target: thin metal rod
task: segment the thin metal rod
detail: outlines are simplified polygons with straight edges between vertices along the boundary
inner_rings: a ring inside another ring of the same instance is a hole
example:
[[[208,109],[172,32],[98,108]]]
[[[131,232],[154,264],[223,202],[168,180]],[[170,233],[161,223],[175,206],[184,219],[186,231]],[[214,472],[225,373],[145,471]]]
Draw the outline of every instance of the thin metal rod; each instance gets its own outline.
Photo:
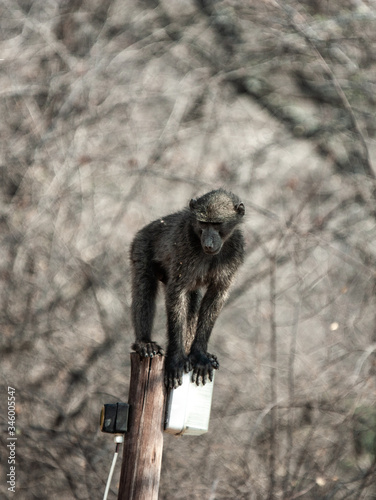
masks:
[[[111,467],[108,478],[105,491],[104,493],[103,500],[107,500],[108,493],[110,488],[112,478],[116,463],[118,456],[118,451],[119,443],[116,443],[116,446],[114,455]]]

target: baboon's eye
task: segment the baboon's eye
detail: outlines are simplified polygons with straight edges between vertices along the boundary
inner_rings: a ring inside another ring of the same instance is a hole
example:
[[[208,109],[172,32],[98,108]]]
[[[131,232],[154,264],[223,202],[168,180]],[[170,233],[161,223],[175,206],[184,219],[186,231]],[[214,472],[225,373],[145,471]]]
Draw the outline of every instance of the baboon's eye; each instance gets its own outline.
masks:
[[[199,228],[201,234],[202,232],[202,231],[208,227],[209,223],[202,221],[199,222]]]

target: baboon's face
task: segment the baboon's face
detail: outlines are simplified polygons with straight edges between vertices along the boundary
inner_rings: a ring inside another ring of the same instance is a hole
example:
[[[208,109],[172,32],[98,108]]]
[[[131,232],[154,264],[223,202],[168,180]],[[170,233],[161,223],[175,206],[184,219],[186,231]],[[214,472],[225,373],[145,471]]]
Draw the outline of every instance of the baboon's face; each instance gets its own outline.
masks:
[[[200,239],[202,248],[205,253],[209,255],[216,255],[221,251],[223,244],[231,235],[236,227],[240,222],[245,212],[244,205],[236,196],[221,190],[210,192],[198,199],[191,199],[189,206],[192,216],[193,223],[192,224],[195,232]]]
[[[198,234],[200,237],[202,248],[205,253],[209,255],[214,255],[218,254],[221,250],[223,243],[222,234],[221,236],[222,224],[220,223],[216,223],[198,222]]]
[[[196,233],[200,240],[202,248],[205,254],[210,255],[217,255],[221,250],[224,243],[232,234],[236,226],[236,221],[222,222],[215,223],[211,222],[196,221],[194,228]]]

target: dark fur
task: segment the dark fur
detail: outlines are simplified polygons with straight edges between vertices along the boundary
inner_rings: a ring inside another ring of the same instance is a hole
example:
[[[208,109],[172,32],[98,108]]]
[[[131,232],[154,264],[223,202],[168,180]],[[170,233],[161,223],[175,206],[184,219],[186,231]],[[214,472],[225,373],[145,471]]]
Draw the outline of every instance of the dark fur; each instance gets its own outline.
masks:
[[[244,206],[235,195],[220,189],[206,194],[200,198],[191,200],[188,208],[150,223],[137,233],[131,247],[131,259],[133,275],[132,312],[136,341],[132,346],[141,356],[146,357],[164,353],[162,348],[150,339],[155,311],[155,301],[159,280],[165,284],[168,336],[168,344],[165,368],[165,382],[168,387],[173,388],[182,383],[182,374],[192,369],[194,373],[193,379],[197,383],[212,380],[213,370],[219,366],[216,356],[207,353],[207,346],[212,329],[225,301],[231,283],[236,271],[243,260],[244,250],[243,236],[238,226],[244,214]],[[202,297],[201,289],[207,289]]]

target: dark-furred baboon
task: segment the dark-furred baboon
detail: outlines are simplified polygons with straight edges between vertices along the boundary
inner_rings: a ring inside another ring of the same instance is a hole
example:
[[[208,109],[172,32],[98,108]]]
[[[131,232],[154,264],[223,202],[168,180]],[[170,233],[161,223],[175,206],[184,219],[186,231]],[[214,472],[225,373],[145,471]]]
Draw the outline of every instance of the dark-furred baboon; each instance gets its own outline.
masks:
[[[162,348],[150,339],[155,310],[155,302],[159,280],[165,284],[168,337],[167,355],[165,365],[165,380],[167,387],[174,388],[181,384],[183,373],[193,369],[193,380],[198,384],[212,378],[213,372],[219,365],[216,356],[207,353],[208,341],[216,319],[221,310],[236,271],[243,260],[244,246],[243,236],[238,226],[245,212],[244,205],[233,193],[221,189],[210,192],[197,199],[192,199],[188,208],[152,222],[137,233],[131,246],[132,282],[132,315],[136,341],[131,347],[143,357],[151,357],[157,354],[163,354]],[[202,297],[201,289],[207,289]]]

